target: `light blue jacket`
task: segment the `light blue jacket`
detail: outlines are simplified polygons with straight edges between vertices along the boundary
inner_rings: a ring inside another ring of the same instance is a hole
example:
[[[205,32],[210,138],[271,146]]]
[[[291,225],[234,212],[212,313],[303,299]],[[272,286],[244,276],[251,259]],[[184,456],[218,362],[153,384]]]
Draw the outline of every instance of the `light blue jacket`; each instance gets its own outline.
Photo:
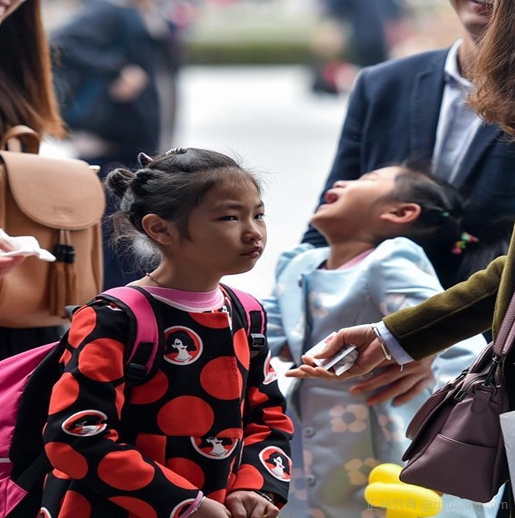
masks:
[[[290,407],[298,420],[293,446],[293,473],[288,505],[280,512],[283,518],[332,517],[360,517],[366,508],[363,493],[370,470],[379,463],[390,462],[401,464],[401,457],[408,444],[405,434],[406,428],[416,411],[429,395],[433,387],[427,389],[406,404],[395,407],[389,402],[369,407],[365,401],[370,394],[351,395],[348,390],[360,380],[354,379],[342,382],[314,379],[294,383],[289,395]],[[284,345],[288,344],[295,363],[299,365],[301,354],[333,332],[343,327],[376,322],[384,316],[402,308],[415,305],[443,290],[425,253],[418,245],[405,238],[395,238],[384,242],[356,264],[345,269],[327,270],[320,268],[328,257],[330,249],[304,244],[282,255],[277,266],[276,281],[272,294],[262,300],[268,315],[268,340],[272,354],[276,355]],[[455,345],[440,354],[432,364],[436,385],[441,385],[453,378],[470,365],[487,343],[481,335]],[[468,502],[445,496],[447,508],[441,514],[442,518],[493,516],[495,512]]]

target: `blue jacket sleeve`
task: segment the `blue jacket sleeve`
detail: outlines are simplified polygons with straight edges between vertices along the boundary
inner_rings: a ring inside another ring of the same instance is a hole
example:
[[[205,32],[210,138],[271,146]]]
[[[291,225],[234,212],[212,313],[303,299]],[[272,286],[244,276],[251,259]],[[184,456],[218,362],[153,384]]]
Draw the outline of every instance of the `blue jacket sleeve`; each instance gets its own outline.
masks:
[[[272,356],[277,356],[282,348],[287,342],[286,332],[284,328],[280,302],[279,292],[281,291],[281,275],[287,267],[293,258],[311,248],[311,245],[303,244],[281,254],[276,265],[275,278],[275,282],[271,294],[261,300],[267,314],[267,337],[268,343]]]

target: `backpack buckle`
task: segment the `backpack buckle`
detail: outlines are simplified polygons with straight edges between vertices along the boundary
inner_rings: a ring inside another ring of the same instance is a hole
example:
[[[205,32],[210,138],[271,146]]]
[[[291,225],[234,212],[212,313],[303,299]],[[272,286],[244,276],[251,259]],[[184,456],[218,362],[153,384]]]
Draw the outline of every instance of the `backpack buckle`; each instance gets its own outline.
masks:
[[[146,366],[139,364],[130,362],[126,370],[126,374],[125,377],[132,383],[137,384],[142,382],[146,379],[147,371]]]
[[[262,349],[266,344],[266,338],[264,334],[258,333],[249,333],[250,341],[250,349],[252,357],[256,356]]]

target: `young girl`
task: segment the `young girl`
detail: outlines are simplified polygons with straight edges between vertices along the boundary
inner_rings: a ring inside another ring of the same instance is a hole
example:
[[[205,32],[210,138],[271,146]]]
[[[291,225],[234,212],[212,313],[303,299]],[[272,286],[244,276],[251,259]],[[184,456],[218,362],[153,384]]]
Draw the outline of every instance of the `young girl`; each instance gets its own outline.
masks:
[[[354,181],[339,181],[326,193],[325,202],[313,216],[311,222],[327,239],[329,248],[318,248],[305,244],[282,256],[278,264],[275,289],[272,296],[264,301],[268,316],[268,337],[272,352],[301,365],[301,355],[341,326],[373,322],[400,308],[414,305],[443,290],[421,245],[430,252],[449,251],[460,235],[461,205],[455,192],[425,174],[403,166],[394,166],[371,172]],[[289,503],[281,513],[282,518],[315,516],[321,518],[370,516],[363,494],[369,472],[375,465],[386,462],[400,464],[402,455],[407,446],[405,430],[415,412],[431,392],[434,377],[437,384],[442,384],[468,366],[486,343],[480,335],[426,362],[427,375],[424,380],[424,365],[412,364],[412,370],[387,367],[375,373],[375,378],[362,378],[357,386],[354,381],[339,383],[322,379],[303,380],[292,387],[290,395],[293,410],[301,425],[296,427],[293,451],[293,472]],[[483,516],[486,510],[471,503],[446,498],[446,505],[442,516]],[[392,380],[392,369],[396,370],[396,381],[378,391],[382,375]],[[403,387],[405,393],[392,401],[392,393]]]
[[[269,351],[266,345],[251,360],[244,326],[232,314],[231,302],[218,285],[222,276],[250,271],[261,255],[266,242],[266,229],[263,217],[264,208],[257,180],[226,155],[204,150],[179,148],[154,159],[140,154],[141,168],[134,173],[125,169],[114,170],[107,178],[107,186],[122,199],[117,232],[147,240],[161,258],[156,268],[134,284],[147,290],[156,300],[167,343],[164,360],[154,378],[132,389],[129,397],[124,391],[124,347],[128,339],[129,320],[125,312],[107,304],[83,307],[74,314],[62,363],[64,372],[53,391],[44,439],[47,453],[53,468],[44,488],[41,516],[56,518],[113,518],[133,516],[144,518],[185,518],[195,511],[195,518],[275,518],[287,498],[291,462],[288,456],[293,425],[284,412],[284,400],[269,362]],[[178,358],[177,352],[193,337],[196,349]],[[85,433],[70,430],[66,424],[75,421],[80,414]],[[279,476],[272,455],[278,456],[284,469]]]

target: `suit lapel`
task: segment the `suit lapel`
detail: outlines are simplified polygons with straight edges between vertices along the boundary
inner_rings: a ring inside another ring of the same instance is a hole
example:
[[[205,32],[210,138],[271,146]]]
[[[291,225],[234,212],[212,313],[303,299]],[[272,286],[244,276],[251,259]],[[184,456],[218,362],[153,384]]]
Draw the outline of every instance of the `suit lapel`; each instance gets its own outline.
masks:
[[[443,96],[444,82],[444,69],[445,61],[448,51],[448,49],[436,53],[426,69],[420,72],[415,79],[411,102],[411,130],[410,141],[412,153],[416,150],[416,158],[431,159],[436,139],[436,132],[439,116],[439,111]]]
[[[469,147],[459,168],[457,175],[453,182],[454,186],[459,189],[463,188],[470,176],[476,164],[484,153],[493,143],[497,138],[501,138],[502,134],[502,130],[496,125],[490,125],[482,124],[476,133]]]

